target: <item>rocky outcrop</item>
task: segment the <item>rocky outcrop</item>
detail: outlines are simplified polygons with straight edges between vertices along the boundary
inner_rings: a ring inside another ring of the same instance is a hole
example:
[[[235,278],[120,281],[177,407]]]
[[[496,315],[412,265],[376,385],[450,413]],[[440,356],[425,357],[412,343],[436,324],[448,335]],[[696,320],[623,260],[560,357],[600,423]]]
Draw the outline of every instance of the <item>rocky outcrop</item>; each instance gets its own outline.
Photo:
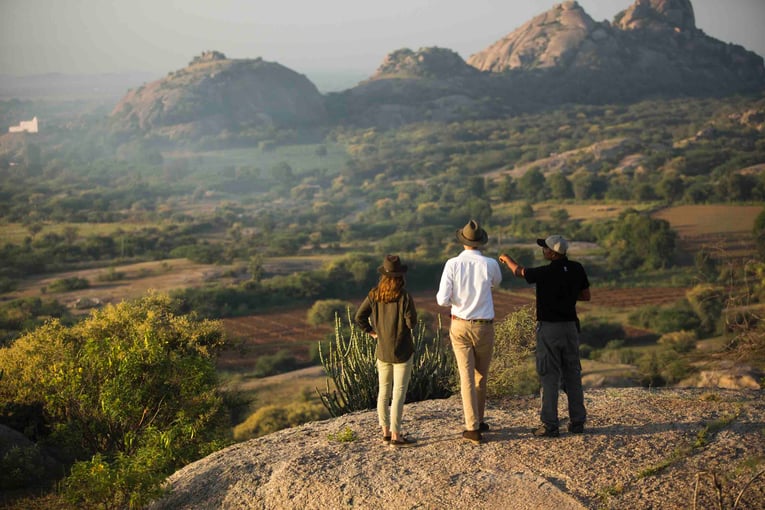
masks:
[[[571,1],[557,5],[550,10],[537,16],[486,49],[470,57],[467,63],[483,71],[500,72],[516,69],[531,69],[575,66],[586,64],[587,55],[594,55],[612,50],[618,45],[608,24],[597,23],[575,2]]]
[[[387,55],[375,73],[370,79],[375,80],[390,78],[430,78],[448,80],[457,77],[474,77],[480,73],[473,67],[468,65],[455,51],[436,47],[421,48],[416,52],[406,48],[395,51]]]
[[[278,64],[260,59],[228,59],[220,52],[211,51],[194,58],[186,68],[170,73],[164,78],[130,91],[116,106],[111,115],[112,125],[115,131],[148,132],[170,138],[189,137],[193,138],[209,134],[216,135],[224,130],[235,131],[256,127],[287,127],[315,125],[327,121],[323,98],[315,86],[306,77]]]
[[[262,127],[303,127],[326,123],[389,127],[420,121],[446,122],[506,116],[569,103],[599,104],[632,102],[651,97],[718,96],[765,91],[765,67],[762,57],[741,47],[714,39],[696,27],[691,0],[638,0],[610,21],[594,21],[576,1],[566,1],[537,16],[466,61],[452,50],[436,47],[396,50],[387,55],[374,75],[350,89],[323,97],[307,78],[283,66],[261,60],[229,60],[220,52],[211,51],[194,58],[189,66],[131,92],[113,109],[112,118],[114,130],[157,134],[170,139],[210,135]]]
[[[448,122],[463,119],[484,117],[490,114],[495,106],[486,101],[486,97],[491,95],[491,81],[474,67],[467,65],[457,53],[447,49],[432,47],[417,50],[401,49],[387,55],[373,76],[348,91],[328,95],[328,109],[338,121],[364,125],[393,126],[424,120]]]
[[[585,391],[588,420],[585,435],[566,434],[556,439],[534,438],[529,430],[538,423],[538,396],[491,401],[486,416],[491,429],[484,444],[475,446],[461,439],[462,411],[459,397],[407,404],[404,411],[404,428],[417,441],[415,446],[396,450],[382,443],[375,411],[359,412],[282,431],[226,448],[183,468],[168,479],[169,494],[152,508],[178,510],[203,508],[296,509],[385,508],[568,509],[601,508],[635,509],[656,508],[716,508],[719,503],[729,509],[740,493],[739,508],[758,508],[765,499],[765,484],[754,476],[762,470],[765,447],[761,431],[765,415],[765,402],[762,391],[729,391],[725,390],[612,388]],[[565,397],[559,413],[566,415]],[[719,493],[712,482],[720,483]]]
[[[602,101],[634,100],[651,95],[677,96],[682,95],[725,95],[730,93],[760,91],[765,89],[765,68],[761,57],[738,46],[724,43],[708,36],[695,26],[695,17],[690,0],[637,0],[632,6],[617,15],[613,22],[595,22],[576,1],[565,2],[534,18],[504,38],[469,58],[467,63],[481,70],[506,74],[511,81],[519,79],[520,71],[536,72],[540,88],[553,95],[554,101],[581,100],[585,89]],[[559,87],[552,86],[552,79],[558,80]]]
[[[371,78],[348,91],[332,96],[329,102],[333,117],[344,122],[390,126],[420,120],[458,120],[472,118],[497,117],[568,103],[594,104],[628,102],[656,96],[672,97],[709,95],[716,96],[765,90],[765,67],[761,57],[738,46],[724,43],[708,36],[695,26],[695,17],[690,0],[638,0],[616,16],[613,22],[593,20],[576,1],[558,3],[464,62],[456,53],[443,49],[399,50],[389,54]]]
[[[690,0],[637,0],[635,3],[616,17],[616,25],[623,30],[635,30],[654,29],[661,30],[690,31],[696,30],[695,21],[695,15]]]

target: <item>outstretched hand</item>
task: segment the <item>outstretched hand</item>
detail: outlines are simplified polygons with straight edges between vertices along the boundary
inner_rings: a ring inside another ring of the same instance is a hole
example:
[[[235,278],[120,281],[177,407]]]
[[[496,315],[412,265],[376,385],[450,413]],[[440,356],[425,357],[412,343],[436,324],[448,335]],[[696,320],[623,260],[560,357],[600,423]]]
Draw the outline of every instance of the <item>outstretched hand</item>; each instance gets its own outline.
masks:
[[[511,257],[504,253],[499,256],[499,261],[506,265],[506,266],[510,267],[510,265],[513,261]]]
[[[499,261],[506,265],[511,272],[512,272],[514,276],[519,277],[524,276],[524,269],[520,265],[520,264],[507,254],[504,253],[499,256]]]

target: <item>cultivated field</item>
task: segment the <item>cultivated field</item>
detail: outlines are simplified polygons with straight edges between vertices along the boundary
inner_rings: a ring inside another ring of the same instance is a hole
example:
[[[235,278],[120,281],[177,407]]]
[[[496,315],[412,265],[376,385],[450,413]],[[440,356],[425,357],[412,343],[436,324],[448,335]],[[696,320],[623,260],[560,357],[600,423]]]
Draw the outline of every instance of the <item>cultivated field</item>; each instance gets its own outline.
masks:
[[[310,345],[325,338],[335,329],[330,325],[315,327],[308,324],[306,318],[309,307],[300,307],[288,310],[267,312],[262,314],[224,319],[223,323],[227,334],[234,340],[232,348],[223,353],[219,359],[218,366],[224,369],[234,371],[247,371],[252,369],[258,356],[265,354],[272,354],[280,350],[287,350],[298,359],[303,361],[308,360]]]
[[[680,238],[691,238],[699,236],[725,234],[746,233],[751,234],[755,219],[763,209],[763,205],[748,206],[728,205],[684,205],[660,210],[651,216],[668,221],[674,230],[678,232]]]
[[[667,208],[654,213],[653,217],[666,220],[678,234],[679,245],[685,252],[693,254],[703,249],[720,259],[749,256],[754,252],[754,244],[752,234],[755,219],[763,209],[763,205],[751,206],[723,205],[686,205]]]

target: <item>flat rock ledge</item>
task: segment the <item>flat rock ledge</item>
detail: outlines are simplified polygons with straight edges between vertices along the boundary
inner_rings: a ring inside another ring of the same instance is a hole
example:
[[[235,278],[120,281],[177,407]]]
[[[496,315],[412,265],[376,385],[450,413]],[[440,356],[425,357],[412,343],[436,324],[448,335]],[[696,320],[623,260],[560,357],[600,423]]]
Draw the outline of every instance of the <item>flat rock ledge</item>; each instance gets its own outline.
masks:
[[[151,507],[155,509],[329,509],[358,508],[381,509],[639,509],[718,508],[720,497],[724,508],[731,508],[742,490],[737,509],[765,509],[765,401],[762,390],[604,388],[585,391],[585,398],[589,416],[585,435],[568,434],[564,422],[560,439],[535,438],[530,430],[538,424],[539,397],[519,397],[490,402],[486,417],[491,429],[480,446],[462,440],[462,413],[460,396],[407,404],[404,411],[405,431],[418,442],[410,448],[393,448],[383,443],[374,410],[354,413],[285,430],[228,447],[179,470],[168,479],[166,496]],[[333,437],[349,430],[356,434],[353,441],[338,441]],[[560,415],[567,415],[565,396],[561,397]]]

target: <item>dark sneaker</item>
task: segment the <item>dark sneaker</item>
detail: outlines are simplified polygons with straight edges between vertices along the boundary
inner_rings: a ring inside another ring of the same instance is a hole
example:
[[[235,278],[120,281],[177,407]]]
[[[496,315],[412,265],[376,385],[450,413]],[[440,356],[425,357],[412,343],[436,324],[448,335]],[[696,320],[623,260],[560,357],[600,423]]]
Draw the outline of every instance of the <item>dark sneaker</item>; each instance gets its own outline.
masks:
[[[385,435],[383,436],[383,440],[385,443],[389,443],[391,440],[391,435]]]
[[[568,431],[573,434],[582,434],[584,431],[584,424],[582,423],[569,423],[568,427]]]
[[[544,426],[542,426],[532,431],[533,435],[537,437],[560,437],[559,429],[550,429]]]
[[[478,429],[473,431],[463,431],[462,435],[463,439],[467,440],[475,444],[480,444],[482,439],[481,433]]]
[[[490,429],[489,425],[487,423],[483,422],[482,421],[479,425],[479,429],[477,429],[481,432],[488,432]]]
[[[414,445],[416,442],[415,440],[406,437],[402,437],[397,440],[391,439],[389,443],[390,447],[406,447]]]

